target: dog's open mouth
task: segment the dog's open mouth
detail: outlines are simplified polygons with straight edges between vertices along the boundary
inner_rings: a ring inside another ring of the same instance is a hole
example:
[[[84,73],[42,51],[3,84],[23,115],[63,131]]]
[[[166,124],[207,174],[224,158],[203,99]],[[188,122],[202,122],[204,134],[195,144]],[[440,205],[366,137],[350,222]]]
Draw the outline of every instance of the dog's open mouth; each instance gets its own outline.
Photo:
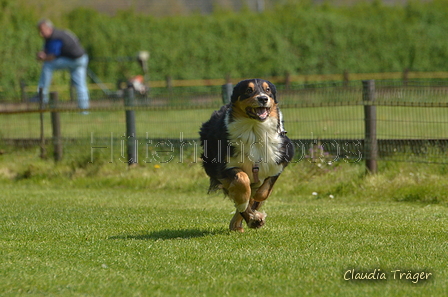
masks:
[[[260,120],[264,120],[269,117],[270,112],[270,108],[268,107],[258,107],[254,108],[250,107],[247,107],[246,110],[247,115],[252,118]]]

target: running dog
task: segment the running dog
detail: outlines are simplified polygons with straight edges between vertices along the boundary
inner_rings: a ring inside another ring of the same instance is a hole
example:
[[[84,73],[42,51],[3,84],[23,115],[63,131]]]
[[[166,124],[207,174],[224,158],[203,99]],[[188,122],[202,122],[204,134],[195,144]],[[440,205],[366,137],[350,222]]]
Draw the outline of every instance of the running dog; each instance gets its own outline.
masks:
[[[276,94],[276,88],[271,82],[260,79],[251,79],[241,81],[234,87],[230,103],[221,107],[220,111],[215,111],[209,120],[202,125],[199,133],[203,150],[202,156],[204,170],[210,178],[209,192],[220,189],[233,201],[237,210],[230,223],[230,230],[244,232],[242,224],[243,218],[250,228],[261,228],[265,223],[266,213],[258,211],[262,204],[270,195],[276,181],[284,169],[292,159],[294,154],[293,145],[287,136],[283,124],[283,118],[278,106],[278,100]]]

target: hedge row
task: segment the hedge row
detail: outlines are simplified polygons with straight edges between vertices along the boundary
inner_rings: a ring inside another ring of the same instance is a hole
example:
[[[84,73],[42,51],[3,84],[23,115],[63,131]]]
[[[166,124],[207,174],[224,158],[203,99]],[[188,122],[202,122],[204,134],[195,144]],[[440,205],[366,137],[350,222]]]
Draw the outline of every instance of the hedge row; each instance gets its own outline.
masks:
[[[340,73],[346,70],[352,73],[401,71],[406,68],[418,71],[438,71],[447,70],[448,52],[448,17],[448,0],[436,0],[429,3],[411,2],[404,6],[386,6],[377,1],[349,6],[298,4],[284,5],[263,13],[256,13],[245,10],[238,12],[219,11],[211,15],[199,15],[157,18],[126,11],[110,16],[88,9],[76,9],[54,20],[57,26],[69,28],[77,34],[91,57],[90,67],[103,81],[112,82],[122,78],[141,73],[137,63],[112,61],[106,62],[98,58],[133,56],[140,50],[147,50],[152,54],[149,62],[150,76],[152,80],[164,79],[168,75],[176,79],[221,78],[227,75],[234,77],[260,77],[288,73],[295,74],[317,74]],[[20,78],[31,84],[37,84],[40,64],[35,61],[35,53],[43,45],[34,26],[39,18],[32,8],[22,7],[13,0],[0,0],[0,25],[4,31],[0,35],[0,54],[3,62],[0,68],[0,85],[11,94],[18,94]],[[68,80],[68,75],[62,75],[59,80]]]

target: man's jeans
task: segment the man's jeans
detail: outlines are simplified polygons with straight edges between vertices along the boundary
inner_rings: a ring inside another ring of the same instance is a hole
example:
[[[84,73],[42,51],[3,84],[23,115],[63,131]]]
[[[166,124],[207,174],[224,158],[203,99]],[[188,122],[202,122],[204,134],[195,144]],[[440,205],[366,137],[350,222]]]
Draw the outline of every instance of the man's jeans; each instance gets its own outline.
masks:
[[[89,97],[88,90],[86,82],[86,78],[88,62],[88,55],[86,54],[76,59],[72,59],[64,57],[59,57],[51,61],[44,61],[41,74],[39,81],[38,87],[43,89],[43,100],[47,105],[49,98],[48,94],[49,92],[49,88],[52,79],[53,71],[57,70],[66,69],[70,71],[71,77],[72,82],[76,89],[77,93],[78,100],[78,104],[79,108],[84,109],[89,109]]]

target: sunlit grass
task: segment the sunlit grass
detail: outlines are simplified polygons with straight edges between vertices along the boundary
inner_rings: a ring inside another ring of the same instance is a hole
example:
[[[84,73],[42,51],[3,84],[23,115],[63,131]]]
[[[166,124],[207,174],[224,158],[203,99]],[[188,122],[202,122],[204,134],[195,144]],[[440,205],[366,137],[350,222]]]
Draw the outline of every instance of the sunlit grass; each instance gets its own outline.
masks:
[[[447,291],[446,252],[447,199],[445,184],[448,172],[445,165],[420,165],[388,162],[380,164],[380,174],[366,176],[363,164],[339,162],[321,165],[304,160],[288,166],[278,181],[273,193],[263,208],[268,214],[267,225],[259,230],[247,230],[242,234],[231,233],[227,228],[233,209],[232,203],[219,194],[207,195],[208,180],[199,162],[195,163],[189,151],[183,163],[142,163],[130,169],[126,163],[108,162],[106,157],[96,156],[95,162],[89,164],[90,153],[79,150],[77,158],[56,164],[51,160],[39,160],[37,149],[5,150],[0,157],[0,181],[2,192],[0,203],[0,252],[2,264],[0,268],[0,295],[69,295],[121,296],[138,295],[163,296],[221,296],[225,295],[264,296],[334,295],[339,296],[408,296],[412,295],[441,296]],[[345,281],[343,275],[349,269],[371,272],[376,268],[388,273],[386,281]],[[393,280],[391,271],[398,269],[432,273],[433,277],[414,285],[410,280]]]

